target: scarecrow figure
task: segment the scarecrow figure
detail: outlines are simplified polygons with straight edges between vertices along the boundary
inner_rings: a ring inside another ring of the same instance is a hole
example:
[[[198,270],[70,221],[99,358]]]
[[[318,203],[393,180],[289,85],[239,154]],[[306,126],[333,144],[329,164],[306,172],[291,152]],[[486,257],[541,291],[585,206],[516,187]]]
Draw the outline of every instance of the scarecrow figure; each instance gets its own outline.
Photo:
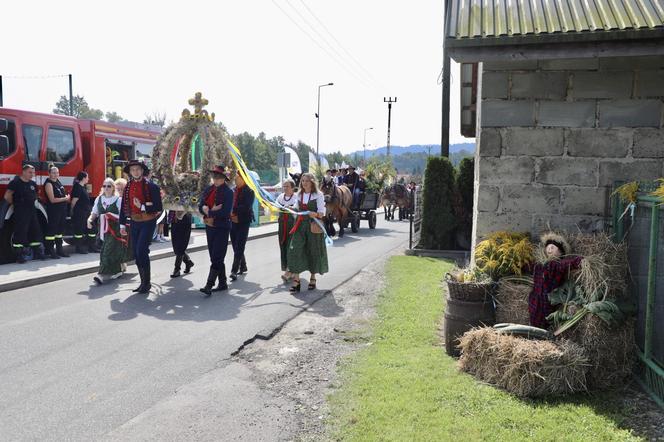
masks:
[[[553,232],[549,232],[542,235],[540,241],[544,251],[545,257],[544,261],[535,264],[533,271],[534,286],[529,296],[529,307],[530,325],[546,329],[548,325],[546,318],[554,309],[549,300],[549,294],[563,284],[571,271],[579,268],[583,258],[579,256],[570,256],[571,248],[569,244],[562,235]]]

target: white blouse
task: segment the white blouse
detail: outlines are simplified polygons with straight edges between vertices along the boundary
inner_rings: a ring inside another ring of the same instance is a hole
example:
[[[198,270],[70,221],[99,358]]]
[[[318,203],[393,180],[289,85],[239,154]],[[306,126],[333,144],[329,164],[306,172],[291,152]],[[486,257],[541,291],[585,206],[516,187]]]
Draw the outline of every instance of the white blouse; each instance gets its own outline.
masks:
[[[117,201],[118,211],[121,207],[121,197],[115,196],[108,197],[102,194],[97,197],[94,202],[92,209],[92,213],[99,216],[98,204],[99,204],[100,200],[102,205],[105,208]]]
[[[295,207],[295,206],[297,202],[297,194],[292,194],[289,200],[289,197],[286,197],[285,193],[281,193],[277,198],[276,200],[278,204],[284,207],[290,208]]]
[[[306,210],[306,207],[311,199],[313,199],[316,201],[317,209],[317,213],[325,216],[326,210],[323,192],[312,193],[314,194],[303,192],[298,192],[295,196],[296,202],[294,206],[295,210]],[[300,201],[302,198],[305,208],[300,209]]]

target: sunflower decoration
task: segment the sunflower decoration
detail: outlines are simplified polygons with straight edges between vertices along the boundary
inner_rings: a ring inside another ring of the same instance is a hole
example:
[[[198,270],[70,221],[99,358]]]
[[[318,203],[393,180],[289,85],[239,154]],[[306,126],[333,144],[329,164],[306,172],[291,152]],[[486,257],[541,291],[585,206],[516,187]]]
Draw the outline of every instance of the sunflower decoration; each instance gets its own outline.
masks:
[[[655,181],[659,183],[658,187],[657,187],[650,195],[655,197],[659,199],[660,203],[661,204],[659,205],[664,204],[664,178],[661,178]]]
[[[636,203],[637,199],[637,194],[639,187],[639,181],[633,181],[624,184],[618,187],[611,195],[618,195],[622,202],[627,205]]]
[[[198,214],[198,199],[203,190],[210,182],[210,170],[219,164],[233,164],[229,151],[228,136],[219,124],[215,123],[215,113],[208,114],[204,107],[210,102],[198,91],[188,103],[194,108],[193,112],[185,108],[179,121],[170,125],[159,138],[153,150],[153,175],[159,182],[164,192],[163,204],[166,209]],[[231,170],[231,177],[236,171]]]

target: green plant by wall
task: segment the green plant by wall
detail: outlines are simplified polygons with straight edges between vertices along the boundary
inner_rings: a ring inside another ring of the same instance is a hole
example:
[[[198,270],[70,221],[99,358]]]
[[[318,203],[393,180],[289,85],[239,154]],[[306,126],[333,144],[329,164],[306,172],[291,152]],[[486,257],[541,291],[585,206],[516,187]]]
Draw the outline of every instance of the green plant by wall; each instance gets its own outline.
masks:
[[[456,189],[460,198],[460,208],[458,216],[459,225],[459,229],[465,237],[469,240],[472,233],[473,207],[474,189],[474,158],[464,158],[459,164],[456,182]]]
[[[432,157],[428,159],[425,175],[425,184],[423,194],[423,214],[421,236],[421,245],[426,248],[440,250],[454,248],[454,234],[457,224],[457,220],[454,213],[452,204],[454,193],[455,169],[447,158],[441,157]]]

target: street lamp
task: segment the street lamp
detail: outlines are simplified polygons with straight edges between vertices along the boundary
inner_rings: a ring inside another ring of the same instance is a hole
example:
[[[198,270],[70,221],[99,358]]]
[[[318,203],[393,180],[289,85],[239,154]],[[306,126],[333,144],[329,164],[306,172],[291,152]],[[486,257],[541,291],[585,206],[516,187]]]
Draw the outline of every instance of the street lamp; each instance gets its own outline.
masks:
[[[373,130],[373,127],[369,127],[371,128],[365,128],[364,131],[364,137],[363,146],[364,154],[364,158],[365,168],[366,166],[366,134],[368,130]]]
[[[320,85],[318,87],[318,96],[317,113],[315,114],[317,121],[317,134],[316,149],[316,153],[317,161],[320,162],[319,157],[319,135],[320,117],[319,119],[320,111],[320,89],[323,87],[327,86],[331,86],[335,83],[329,82],[331,83]]]

